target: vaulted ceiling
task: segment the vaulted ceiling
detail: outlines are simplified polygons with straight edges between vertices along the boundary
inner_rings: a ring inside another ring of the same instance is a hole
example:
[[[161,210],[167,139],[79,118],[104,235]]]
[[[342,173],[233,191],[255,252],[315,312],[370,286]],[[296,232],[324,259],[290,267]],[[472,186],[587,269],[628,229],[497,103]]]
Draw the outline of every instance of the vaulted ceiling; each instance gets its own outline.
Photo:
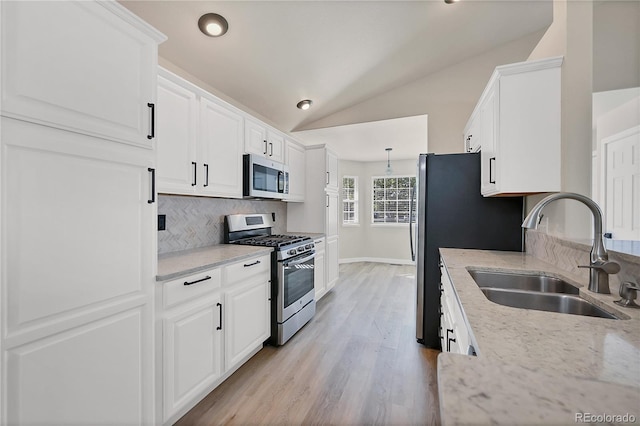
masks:
[[[160,56],[271,123],[282,131],[289,132],[413,115],[432,114],[428,107],[403,112],[402,98],[377,105],[375,115],[356,114],[355,121],[340,116],[346,110],[353,117],[353,110],[426,78],[532,34],[540,34],[552,22],[552,5],[550,0],[519,0],[497,1],[465,0],[449,5],[441,1],[169,1],[121,1],[123,5],[169,37],[159,48]],[[223,15],[229,22],[229,33],[219,38],[206,37],[197,27],[198,18],[209,11]],[[513,53],[513,62],[526,58],[531,49],[531,41]],[[432,105],[437,105],[441,89],[419,94]],[[296,108],[296,102],[308,98],[314,101],[311,109],[303,111]],[[307,130],[299,134],[301,139],[320,140]],[[467,69],[468,78],[473,78],[474,69]],[[382,150],[376,159],[382,159],[386,154]],[[465,74],[458,73],[457,78],[465,79]]]

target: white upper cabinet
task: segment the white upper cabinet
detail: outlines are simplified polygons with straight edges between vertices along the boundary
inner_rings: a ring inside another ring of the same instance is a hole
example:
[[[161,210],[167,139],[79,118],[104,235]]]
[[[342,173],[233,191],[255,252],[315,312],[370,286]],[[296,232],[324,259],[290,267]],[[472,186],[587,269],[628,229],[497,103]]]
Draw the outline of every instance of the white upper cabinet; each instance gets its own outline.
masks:
[[[326,174],[326,191],[338,191],[338,160],[337,156],[332,152],[327,150],[326,155],[326,164],[325,168]]]
[[[286,163],[289,167],[290,184],[289,193],[285,201],[290,201],[303,202],[305,199],[306,163],[305,148],[301,146],[288,138],[286,141]]]
[[[183,194],[194,193],[197,188],[192,184],[194,172],[192,164],[196,162],[196,156],[198,101],[195,93],[159,75],[158,79],[157,136],[157,149],[158,153],[157,174],[158,187],[163,191]]]
[[[153,127],[156,89],[157,43],[164,40],[164,36],[130,13],[116,2],[46,2],[13,1],[1,3],[2,13],[2,115],[145,147],[152,148],[155,135]],[[69,59],[82,58],[69,67]],[[113,19],[114,14],[124,19]]]
[[[158,90],[158,171],[158,189],[160,193],[238,198],[242,198],[242,157],[244,134],[244,119],[240,112],[234,108],[172,73],[160,68]]]
[[[559,191],[561,187],[561,108],[561,72],[562,56],[501,66],[496,68],[479,101],[465,129],[466,137],[472,135],[470,147],[480,145],[482,162],[481,192],[484,196],[513,195]]]
[[[247,118],[245,121],[245,153],[253,154],[268,158],[277,162],[284,163],[285,155],[285,140],[283,135],[273,129],[269,128],[264,124],[256,120]]]
[[[216,196],[238,198],[242,197],[242,155],[243,119],[241,115],[208,98],[201,98],[200,128],[199,155],[200,160],[197,164],[202,169],[201,181],[198,185],[202,194]]]

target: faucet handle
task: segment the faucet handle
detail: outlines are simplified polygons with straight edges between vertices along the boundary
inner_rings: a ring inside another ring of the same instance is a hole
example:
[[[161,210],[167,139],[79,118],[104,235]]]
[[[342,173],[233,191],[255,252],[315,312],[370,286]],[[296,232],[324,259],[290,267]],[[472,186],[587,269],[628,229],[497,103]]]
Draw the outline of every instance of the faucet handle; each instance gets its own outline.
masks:
[[[636,304],[634,300],[636,299],[637,295],[637,291],[640,291],[640,286],[637,284],[629,282],[622,282],[619,289],[619,294],[621,297],[621,299],[613,302],[623,307],[640,308],[640,306]]]
[[[613,261],[597,261],[590,265],[578,265],[578,268],[587,268],[598,269],[608,274],[617,274],[621,269],[620,265]]]

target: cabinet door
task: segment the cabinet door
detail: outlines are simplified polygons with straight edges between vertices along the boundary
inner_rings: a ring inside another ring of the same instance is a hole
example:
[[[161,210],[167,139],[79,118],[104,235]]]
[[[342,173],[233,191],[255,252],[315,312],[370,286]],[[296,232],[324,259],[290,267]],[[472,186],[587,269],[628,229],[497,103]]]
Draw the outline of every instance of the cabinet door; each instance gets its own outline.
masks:
[[[315,297],[318,301],[326,292],[326,275],[325,271],[326,267],[324,243],[322,243],[322,250],[318,249],[320,243],[316,242],[316,254],[314,268],[314,277]]]
[[[326,233],[327,237],[338,236],[339,202],[337,193],[326,193]]]
[[[290,175],[290,183],[289,194],[286,201],[293,201],[302,202],[305,200],[306,170],[306,162],[305,149],[293,142],[287,141],[286,146],[286,157]]]
[[[285,141],[284,137],[282,134],[269,130],[267,133],[267,157],[277,162],[284,163]]]
[[[266,279],[246,285],[239,285],[228,290],[225,294],[224,314],[225,344],[225,366],[227,370],[232,368],[255,349],[260,347],[265,340],[269,338],[270,334],[270,283]]]
[[[158,161],[157,174],[159,192],[183,194],[189,194],[195,192],[194,179],[194,168],[193,164],[196,160],[196,138],[198,105],[195,93],[167,79],[158,77],[157,127],[157,157]]]
[[[338,159],[336,155],[329,151],[327,151],[326,154],[326,174],[327,172],[326,189],[338,191]]]
[[[497,133],[498,83],[495,83],[480,108],[480,127],[482,144],[481,157],[481,192],[483,193],[494,191],[497,185],[499,161],[497,149]]]
[[[249,119],[245,119],[245,133],[244,152],[259,155],[264,157],[268,156],[268,145],[266,128],[261,124]]]
[[[147,105],[155,102],[155,85],[158,34],[154,34],[155,40],[132,24],[138,20],[116,2],[73,2],[2,2],[2,107],[4,115],[91,135],[147,147],[153,147],[152,108]],[[126,21],[117,15],[128,16]]]
[[[154,223],[156,215],[155,205],[147,202],[152,199],[149,171],[151,151],[127,146],[49,127],[2,117],[3,242],[2,293],[4,297],[3,370],[9,371],[6,413],[11,424],[135,424],[152,422],[152,323],[151,312],[153,259],[156,255]]]
[[[204,195],[238,198],[242,198],[242,151],[243,129],[243,117],[239,114],[206,98],[201,98],[201,129],[199,145],[200,149],[200,161],[198,165],[198,192]]]
[[[164,355],[163,366],[164,396],[164,420],[166,421],[199,393],[206,391],[222,374],[222,335],[221,312],[222,308],[220,295],[208,299],[205,304],[183,310],[166,317],[163,321]]]
[[[334,287],[339,275],[338,252],[338,238],[337,237],[333,238],[327,238],[326,243],[326,273],[327,291]]]

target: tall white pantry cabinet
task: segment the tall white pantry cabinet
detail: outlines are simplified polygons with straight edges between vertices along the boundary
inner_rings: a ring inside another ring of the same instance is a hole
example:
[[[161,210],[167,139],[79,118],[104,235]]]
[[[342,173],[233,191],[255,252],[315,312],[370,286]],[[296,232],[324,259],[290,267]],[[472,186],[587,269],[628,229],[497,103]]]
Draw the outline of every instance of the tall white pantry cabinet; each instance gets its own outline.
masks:
[[[155,124],[157,45],[166,38],[115,2],[66,1],[62,2],[0,2],[0,23],[2,100],[0,199],[1,355],[0,424],[154,424],[153,288],[156,257]]]

